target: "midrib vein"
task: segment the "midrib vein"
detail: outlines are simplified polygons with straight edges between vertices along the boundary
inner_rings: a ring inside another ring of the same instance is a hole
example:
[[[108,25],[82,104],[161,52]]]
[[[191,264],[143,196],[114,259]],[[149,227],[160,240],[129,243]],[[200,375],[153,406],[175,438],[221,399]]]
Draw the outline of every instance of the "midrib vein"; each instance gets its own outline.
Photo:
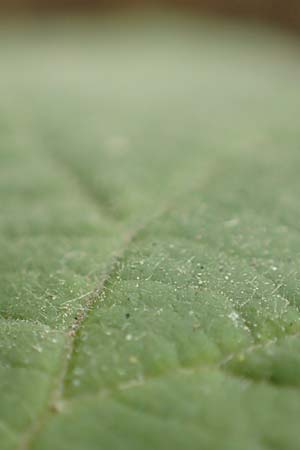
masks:
[[[150,216],[147,220],[135,227],[133,231],[125,233],[120,251],[115,253],[109,265],[110,269],[103,276],[90,296],[88,296],[84,306],[77,315],[77,320],[71,324],[66,337],[65,349],[62,356],[63,364],[61,370],[53,384],[49,394],[48,399],[43,411],[32,426],[23,435],[19,444],[15,450],[30,450],[36,438],[53,414],[60,412],[60,403],[64,401],[63,397],[65,385],[68,375],[71,371],[76,347],[76,341],[83,326],[92,311],[99,297],[104,290],[107,283],[113,275],[120,260],[125,255],[131,244],[151,223],[161,217],[168,211],[176,207],[178,199],[194,192],[201,192],[201,188],[206,187],[209,183],[216,171],[220,172],[219,165],[215,164],[210,165],[210,169],[199,179],[197,176],[195,187],[188,190],[161,207],[156,213]]]
[[[28,450],[31,448],[36,436],[47,422],[50,417],[54,412],[59,410],[59,404],[62,399],[64,390],[65,382],[71,369],[76,346],[76,341],[84,322],[87,318],[92,310],[99,296],[105,287],[106,282],[108,281],[114,272],[119,260],[126,251],[132,241],[138,233],[140,229],[136,229],[133,233],[125,235],[125,241],[121,251],[116,254],[115,255],[110,265],[112,269],[103,276],[98,285],[90,296],[88,297],[83,309],[81,312],[77,314],[77,319],[70,327],[66,339],[65,352],[64,350],[62,359],[64,363],[54,383],[43,412],[30,429],[24,434],[19,446],[18,445],[17,450]]]

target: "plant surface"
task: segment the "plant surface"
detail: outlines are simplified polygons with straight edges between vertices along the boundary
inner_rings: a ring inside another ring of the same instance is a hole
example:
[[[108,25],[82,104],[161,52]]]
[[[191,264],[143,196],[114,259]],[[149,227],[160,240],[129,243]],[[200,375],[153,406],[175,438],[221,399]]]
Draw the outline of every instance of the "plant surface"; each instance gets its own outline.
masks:
[[[282,34],[234,24],[158,17],[150,19],[110,20],[84,23],[56,22],[8,27],[0,32],[0,203],[0,450],[182,450],[299,450],[300,444],[299,424],[300,416],[300,253],[299,166],[300,69],[298,44]]]

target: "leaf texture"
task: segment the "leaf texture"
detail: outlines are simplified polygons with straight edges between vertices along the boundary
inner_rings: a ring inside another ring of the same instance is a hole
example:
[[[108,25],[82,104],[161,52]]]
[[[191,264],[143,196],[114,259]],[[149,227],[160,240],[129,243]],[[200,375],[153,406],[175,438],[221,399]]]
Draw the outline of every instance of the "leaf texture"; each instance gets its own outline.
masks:
[[[0,450],[148,450],[152,449],[225,450],[297,450],[300,446],[299,424],[300,412],[300,327],[299,152],[299,114],[300,110],[298,44],[288,37],[269,30],[173,17],[154,16],[71,24],[53,21],[43,28],[33,24],[1,31],[0,118],[0,172],[1,198],[0,237]]]

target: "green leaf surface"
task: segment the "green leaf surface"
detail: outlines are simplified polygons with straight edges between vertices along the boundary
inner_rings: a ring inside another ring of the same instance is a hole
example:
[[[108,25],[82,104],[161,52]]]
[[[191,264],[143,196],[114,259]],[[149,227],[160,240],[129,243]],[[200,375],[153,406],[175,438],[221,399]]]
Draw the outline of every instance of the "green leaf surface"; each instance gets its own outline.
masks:
[[[300,64],[298,43],[280,33],[229,23],[154,16],[86,22],[53,21],[2,27],[0,43],[0,246],[0,450],[148,450],[152,449],[195,450],[298,450],[300,446],[300,250],[299,167]]]

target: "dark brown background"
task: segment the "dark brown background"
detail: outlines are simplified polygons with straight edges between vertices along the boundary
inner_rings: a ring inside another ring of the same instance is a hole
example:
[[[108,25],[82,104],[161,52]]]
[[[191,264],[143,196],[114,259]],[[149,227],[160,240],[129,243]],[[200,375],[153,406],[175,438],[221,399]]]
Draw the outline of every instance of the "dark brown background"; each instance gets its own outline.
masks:
[[[223,14],[234,16],[243,16],[249,18],[253,18],[272,21],[296,29],[300,29],[300,0],[157,0],[156,2],[149,0],[46,0],[0,0],[0,12],[35,12],[66,10],[71,12],[93,9],[101,10],[121,7],[125,8],[143,6],[168,5],[187,8],[193,8],[200,12],[205,12]]]

